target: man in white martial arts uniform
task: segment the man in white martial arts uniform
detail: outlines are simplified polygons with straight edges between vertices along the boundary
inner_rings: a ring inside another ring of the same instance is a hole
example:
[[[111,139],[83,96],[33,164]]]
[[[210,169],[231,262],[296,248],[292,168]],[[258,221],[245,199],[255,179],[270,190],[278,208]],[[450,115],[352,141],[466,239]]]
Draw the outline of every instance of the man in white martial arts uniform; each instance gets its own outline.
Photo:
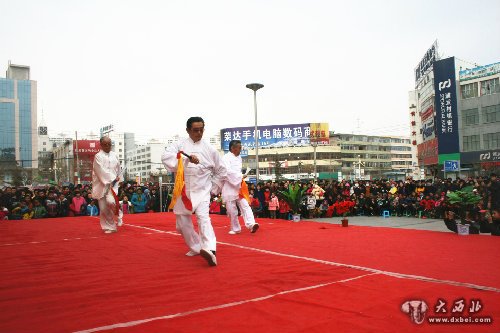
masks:
[[[111,149],[112,144],[110,137],[102,137],[100,141],[101,150],[94,157],[92,177],[92,197],[98,200],[100,215],[100,223],[101,227],[105,233],[112,233],[117,231],[115,223],[115,208],[113,204],[114,201],[106,198],[110,195],[111,187],[117,195],[118,188],[118,184],[120,180],[120,163],[115,153]]]
[[[162,161],[168,171],[176,172],[178,165],[178,156],[182,159],[184,167],[184,186],[181,197],[177,198],[173,210],[176,215],[176,229],[183,237],[189,249],[188,256],[200,255],[212,266],[217,266],[216,253],[216,239],[209,215],[210,193],[219,194],[227,173],[222,159],[217,151],[209,144],[202,140],[205,122],[201,117],[192,117],[187,120],[186,128],[189,138],[174,143],[167,148],[162,156]],[[194,229],[192,219],[193,211],[196,215],[199,234]],[[178,153],[183,152],[187,156]]]
[[[240,211],[247,229],[254,233],[258,230],[259,224],[255,222],[254,216],[251,208],[246,198],[242,195],[241,190],[242,180],[247,176],[242,174],[242,159],[240,155],[241,149],[241,140],[232,140],[229,144],[229,151],[223,158],[227,171],[227,178],[222,189],[222,199],[226,204],[227,214],[230,219],[230,229],[229,234],[239,234],[241,231],[241,227],[238,218],[238,207]]]

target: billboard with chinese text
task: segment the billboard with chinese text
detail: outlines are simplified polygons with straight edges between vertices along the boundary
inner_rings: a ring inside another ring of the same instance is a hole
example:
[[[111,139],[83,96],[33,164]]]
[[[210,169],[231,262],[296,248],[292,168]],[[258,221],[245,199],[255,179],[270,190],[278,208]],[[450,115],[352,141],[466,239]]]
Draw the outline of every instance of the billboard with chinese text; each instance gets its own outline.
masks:
[[[311,143],[324,144],[324,145],[329,144],[329,124],[327,123],[311,123],[310,126],[310,139]]]
[[[79,156],[89,155],[93,157],[93,156],[99,152],[100,148],[100,144],[99,140],[73,140],[73,154],[75,155],[78,153]]]
[[[75,172],[79,172],[80,178],[80,183],[90,183],[92,180],[92,172],[94,156],[99,152],[100,148],[100,144],[99,140],[73,140],[73,154],[75,158],[73,159],[74,167]],[[77,183],[78,178],[76,174],[72,182]]]
[[[415,86],[418,86],[422,78],[429,70],[437,59],[437,50],[438,48],[437,39],[427,51],[415,69]]]
[[[418,147],[417,145],[419,165],[429,165],[438,164],[438,143],[436,138],[434,138],[418,145]]]
[[[490,76],[496,74],[500,72],[500,62],[495,63],[484,66],[480,66],[470,69],[460,70],[459,73],[459,78],[460,82],[471,80],[487,76]]]
[[[457,101],[455,71],[455,61],[454,56],[446,59],[440,60],[435,62],[433,67],[434,73],[435,104],[436,112],[436,122],[435,126],[438,143],[438,154],[444,154],[459,153],[458,122]]]
[[[325,143],[329,142],[329,137],[328,124],[322,123],[305,123],[303,124],[270,125],[258,126],[257,136],[259,148],[293,147],[294,146],[307,146],[311,144],[311,124],[315,132],[313,140],[317,140],[317,142]],[[232,140],[241,140],[243,148],[250,149],[255,149],[255,127],[237,127],[235,128],[226,128],[221,130],[221,149],[225,151],[229,150],[229,142]]]

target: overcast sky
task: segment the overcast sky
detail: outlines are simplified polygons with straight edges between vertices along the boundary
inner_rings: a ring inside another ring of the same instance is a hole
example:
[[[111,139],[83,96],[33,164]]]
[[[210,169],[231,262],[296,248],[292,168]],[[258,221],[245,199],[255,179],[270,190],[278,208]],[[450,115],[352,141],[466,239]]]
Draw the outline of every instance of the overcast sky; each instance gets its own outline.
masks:
[[[38,120],[44,119],[50,134],[98,133],[99,128],[112,122],[119,131],[135,132],[138,139],[161,138],[184,133],[187,117],[198,115],[204,117],[208,136],[224,128],[254,125],[253,92],[245,87],[246,83],[259,82],[266,86],[257,93],[259,125],[325,122],[337,133],[351,133],[409,135],[408,92],[414,88],[414,68],[437,38],[441,57],[455,56],[463,60],[485,65],[500,61],[500,0],[484,0],[476,2],[456,0],[391,1],[263,0],[254,1],[216,0],[106,1],[0,0],[0,67],[3,78],[9,61],[31,67],[31,79],[38,82]]]

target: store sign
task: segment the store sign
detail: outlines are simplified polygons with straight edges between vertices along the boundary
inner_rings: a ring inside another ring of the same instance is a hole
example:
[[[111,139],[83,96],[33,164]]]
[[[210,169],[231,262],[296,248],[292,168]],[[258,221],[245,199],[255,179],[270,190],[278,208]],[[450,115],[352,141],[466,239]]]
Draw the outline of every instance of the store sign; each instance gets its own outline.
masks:
[[[442,60],[436,61],[433,66],[434,72],[435,106],[436,110],[436,133],[439,145],[438,150],[439,154],[459,153],[458,123],[456,85],[455,72],[455,64],[454,57]]]
[[[500,152],[499,148],[494,150],[477,151],[471,152],[465,152],[461,153],[461,159],[462,163],[466,163],[469,164],[473,163],[494,162],[499,162],[500,160]]]

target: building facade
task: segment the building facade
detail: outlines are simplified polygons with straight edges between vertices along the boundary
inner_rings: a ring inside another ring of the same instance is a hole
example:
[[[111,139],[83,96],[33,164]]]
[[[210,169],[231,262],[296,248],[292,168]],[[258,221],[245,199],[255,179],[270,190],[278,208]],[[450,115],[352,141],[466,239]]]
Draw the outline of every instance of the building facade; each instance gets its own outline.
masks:
[[[13,182],[17,172],[16,168],[20,167],[25,175],[29,173],[26,178],[31,178],[31,172],[37,169],[38,165],[37,118],[37,82],[30,80],[30,68],[27,66],[15,65],[9,62],[5,78],[0,78],[0,119],[0,154],[1,164],[0,181],[7,183]]]
[[[127,151],[127,159],[126,163],[127,167],[126,174],[126,178],[130,180],[135,180],[137,183],[156,182],[159,175],[168,175],[161,161],[161,157],[168,143],[156,140],[152,140],[142,145],[136,145],[134,149]]]
[[[460,135],[461,167],[464,174],[474,176],[483,176],[493,172],[498,173],[500,169],[500,62],[484,66],[480,66],[470,69],[464,69],[459,72],[459,94],[460,108],[459,127]]]
[[[417,146],[417,156],[422,178],[437,177],[442,178],[485,175],[499,170],[500,156],[498,143],[500,128],[500,99],[499,92],[500,62],[481,67],[454,57],[442,59],[438,57],[436,41],[424,56],[415,70],[415,90],[409,92],[409,111],[412,136],[412,144]]]

